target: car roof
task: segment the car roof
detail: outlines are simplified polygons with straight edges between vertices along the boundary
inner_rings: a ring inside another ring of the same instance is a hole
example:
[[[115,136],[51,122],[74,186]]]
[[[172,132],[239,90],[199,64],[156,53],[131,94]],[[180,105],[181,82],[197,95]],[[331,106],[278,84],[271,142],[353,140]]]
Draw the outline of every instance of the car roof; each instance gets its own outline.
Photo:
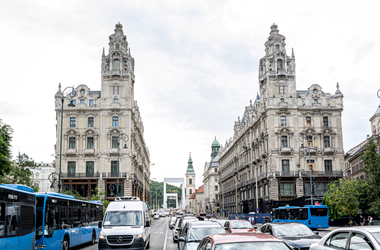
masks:
[[[259,241],[263,242],[268,241],[276,242],[280,242],[284,241],[280,239],[271,235],[260,233],[230,233],[226,234],[213,234],[206,237],[213,238],[214,244],[228,243],[239,242],[250,242]]]
[[[266,223],[262,226],[267,225],[304,225],[303,223],[293,222],[275,222],[273,223]],[[305,226],[307,227],[306,224]]]
[[[236,221],[243,221],[250,222],[248,220],[240,219],[232,219],[227,221],[233,221],[231,222]]]
[[[372,226],[352,226],[354,227],[350,227],[340,228],[333,231],[350,231],[354,230],[364,232],[374,233],[375,232],[380,232],[380,227]]]
[[[196,227],[221,227],[221,226],[218,222],[208,221],[193,221],[189,222],[186,223],[189,223],[189,227],[195,228]]]

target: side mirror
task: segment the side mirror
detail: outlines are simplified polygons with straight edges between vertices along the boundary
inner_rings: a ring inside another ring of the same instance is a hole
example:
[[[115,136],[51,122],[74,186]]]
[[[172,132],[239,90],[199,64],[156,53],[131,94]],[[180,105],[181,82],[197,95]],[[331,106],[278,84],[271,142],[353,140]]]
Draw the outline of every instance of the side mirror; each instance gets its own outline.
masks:
[[[257,227],[257,226],[255,226],[254,228],[256,231]]]
[[[179,237],[181,238],[178,238],[179,243],[180,242],[184,242],[185,241],[184,237]]]
[[[150,222],[151,221],[147,220],[145,222],[145,227],[150,227]]]
[[[317,231],[313,233],[317,234],[315,235],[319,235],[319,232]]]
[[[102,228],[102,221],[99,221],[98,224],[98,228]]]

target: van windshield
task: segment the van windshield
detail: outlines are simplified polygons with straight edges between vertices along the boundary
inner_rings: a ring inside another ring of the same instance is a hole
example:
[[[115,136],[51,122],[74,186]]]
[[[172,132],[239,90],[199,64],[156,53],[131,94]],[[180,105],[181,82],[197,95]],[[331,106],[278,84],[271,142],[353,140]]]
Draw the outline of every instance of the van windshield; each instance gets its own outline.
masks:
[[[104,226],[141,226],[143,225],[142,212],[140,211],[108,211],[106,215],[106,217],[104,221]]]

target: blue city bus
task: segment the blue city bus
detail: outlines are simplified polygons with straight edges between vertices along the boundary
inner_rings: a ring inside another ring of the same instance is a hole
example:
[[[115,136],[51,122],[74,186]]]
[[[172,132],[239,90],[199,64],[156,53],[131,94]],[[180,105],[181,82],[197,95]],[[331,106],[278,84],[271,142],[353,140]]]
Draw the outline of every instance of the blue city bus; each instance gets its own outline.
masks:
[[[35,227],[36,223],[35,218],[35,203],[36,197],[32,188],[23,185],[9,184],[0,184],[0,250],[22,250],[20,249],[33,250],[35,247]]]
[[[48,192],[46,193],[36,193],[36,226],[35,245],[36,249],[61,250],[61,249],[66,250],[72,247],[89,242],[95,245],[95,240],[99,238],[100,230],[101,230],[98,226],[103,218],[103,204],[99,201],[90,201],[76,200],[73,196],[57,193]]]
[[[294,206],[290,206],[280,207],[273,210],[272,214],[272,218],[273,222],[296,222],[304,224],[312,229],[323,228],[329,228],[329,214],[328,207],[323,205],[307,205],[303,207]]]

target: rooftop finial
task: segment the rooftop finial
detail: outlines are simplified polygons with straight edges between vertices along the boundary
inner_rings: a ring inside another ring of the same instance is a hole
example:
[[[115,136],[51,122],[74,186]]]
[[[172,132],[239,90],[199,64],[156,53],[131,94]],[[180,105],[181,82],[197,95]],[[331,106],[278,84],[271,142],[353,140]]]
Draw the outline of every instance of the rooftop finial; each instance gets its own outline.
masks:
[[[342,93],[339,89],[339,84],[337,81],[337,86],[336,84],[337,89],[335,93],[335,95],[342,95]]]
[[[294,60],[295,56],[294,53],[294,49],[292,47],[292,56],[291,56]]]

